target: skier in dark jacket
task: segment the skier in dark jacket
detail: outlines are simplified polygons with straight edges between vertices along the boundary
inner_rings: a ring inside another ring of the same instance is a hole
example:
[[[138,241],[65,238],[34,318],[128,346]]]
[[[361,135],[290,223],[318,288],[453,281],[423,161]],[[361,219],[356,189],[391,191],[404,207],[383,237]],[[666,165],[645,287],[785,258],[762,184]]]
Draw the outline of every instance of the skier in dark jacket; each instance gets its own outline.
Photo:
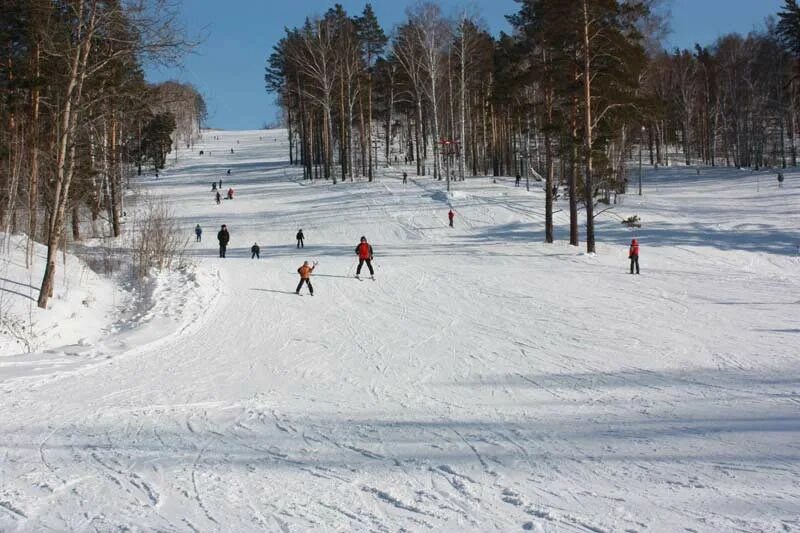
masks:
[[[630,274],[634,274],[634,266],[635,268],[635,273],[640,275],[639,268],[639,264],[638,260],[639,256],[639,244],[637,240],[633,239],[630,246],[629,250],[630,268]]]
[[[230,239],[229,233],[225,224],[223,224],[217,236],[218,238],[220,249],[220,258],[226,258],[226,249]]]
[[[196,242],[201,242],[202,230],[200,224],[197,224],[195,228],[196,240]]]
[[[296,235],[297,243],[297,248],[304,248],[304,237],[303,230],[301,229],[300,228]]]
[[[260,248],[257,244],[255,242],[251,248],[251,259],[256,258],[260,258]]]
[[[217,191],[215,197],[217,206],[218,205],[221,203],[221,195],[219,191]]]
[[[355,252],[358,256],[359,260],[358,266],[356,272],[356,277],[359,276],[363,265],[365,261],[370,272],[370,275],[374,277],[374,270],[371,264],[373,257],[373,248],[367,241],[366,236],[361,236],[359,245],[356,247]]]

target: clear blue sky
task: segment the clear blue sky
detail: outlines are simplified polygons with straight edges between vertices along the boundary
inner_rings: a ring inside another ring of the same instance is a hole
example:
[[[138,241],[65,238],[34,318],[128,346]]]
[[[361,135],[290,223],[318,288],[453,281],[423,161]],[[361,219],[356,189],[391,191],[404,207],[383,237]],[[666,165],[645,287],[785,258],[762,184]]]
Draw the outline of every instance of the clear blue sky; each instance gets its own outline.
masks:
[[[148,79],[153,82],[174,79],[194,84],[204,96],[208,105],[210,126],[225,129],[256,129],[276,118],[277,114],[273,95],[265,93],[263,81],[265,62],[274,45],[284,34],[284,28],[301,26],[306,16],[323,13],[336,2],[316,0],[183,0],[182,21],[191,33],[205,32],[206,38],[196,51],[185,59],[183,68],[166,71],[152,68],[147,69]],[[672,31],[667,44],[671,47],[692,47],[695,42],[705,45],[711,44],[720,35],[731,32],[746,33],[761,26],[766,16],[777,14],[784,0],[671,0]],[[504,15],[515,12],[518,5],[514,0],[469,0],[465,2],[441,0],[445,11],[466,4],[477,7],[492,32],[510,31]],[[392,27],[403,20],[405,9],[413,0],[373,0],[372,4],[380,22],[388,34]],[[366,1],[339,0],[350,15],[361,14]]]

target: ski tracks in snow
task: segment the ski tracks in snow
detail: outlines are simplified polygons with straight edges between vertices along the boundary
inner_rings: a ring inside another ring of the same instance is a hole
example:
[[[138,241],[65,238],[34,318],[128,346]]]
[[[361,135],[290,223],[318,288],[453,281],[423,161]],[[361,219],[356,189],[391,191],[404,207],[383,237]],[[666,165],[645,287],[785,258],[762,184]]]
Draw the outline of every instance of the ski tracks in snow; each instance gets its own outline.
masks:
[[[797,527],[798,402],[792,309],[797,265],[787,259],[692,244],[671,248],[648,241],[641,277],[626,275],[625,247],[601,241],[602,254],[587,256],[565,245],[541,245],[540,192],[516,191],[483,178],[454,183],[455,192],[445,196],[438,181],[418,177],[405,187],[391,176],[375,183],[288,183],[295,175],[264,163],[263,150],[285,150],[285,144],[257,141],[265,132],[215,132],[213,164],[232,167],[238,199],[218,207],[200,197],[217,171],[193,155],[159,180],[190,229],[198,220],[231,225],[233,238],[228,259],[217,259],[214,242],[193,245],[202,276],[185,287],[170,279],[151,313],[143,315],[153,335],[124,331],[113,337],[114,357],[71,373],[2,383],[10,408],[5,410],[0,517],[1,530],[183,530],[513,531],[640,532],[650,529],[778,531]],[[353,281],[352,243],[364,233],[376,247],[377,281]],[[296,268],[305,256],[321,259],[313,298],[293,295]],[[306,248],[298,253],[291,239],[300,226],[307,232]],[[247,250],[254,240],[263,246],[262,260],[250,260]],[[447,228],[446,204],[457,210],[456,228]],[[227,147],[241,137],[242,143],[229,158]],[[556,217],[558,236],[566,233],[562,217]]]

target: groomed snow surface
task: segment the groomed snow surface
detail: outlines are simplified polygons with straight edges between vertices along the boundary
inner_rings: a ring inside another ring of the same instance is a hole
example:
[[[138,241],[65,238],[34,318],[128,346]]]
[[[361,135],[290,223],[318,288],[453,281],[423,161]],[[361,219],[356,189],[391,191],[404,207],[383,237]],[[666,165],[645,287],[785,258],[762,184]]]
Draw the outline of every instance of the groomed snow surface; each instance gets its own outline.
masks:
[[[164,195],[185,228],[194,270],[160,279],[145,317],[120,322],[107,281],[90,274],[71,283],[73,302],[90,293],[106,322],[83,334],[80,315],[56,314],[73,334],[32,355],[5,346],[0,365],[0,530],[5,531],[658,531],[800,531],[800,174],[787,171],[784,187],[778,190],[774,172],[676,168],[645,171],[643,197],[632,195],[598,218],[598,254],[593,257],[565,244],[569,208],[558,200],[556,245],[544,245],[542,185],[515,188],[512,179],[469,178],[444,195],[442,182],[411,176],[403,186],[400,167],[380,171],[375,183],[303,182],[297,169],[288,166],[284,131],[208,132],[190,154],[184,149],[159,178],[138,178],[151,195]],[[376,281],[354,279],[354,248],[364,234],[375,249]],[[40,280],[17,266],[4,272],[4,298],[27,298],[23,282],[35,287]],[[315,296],[293,294],[303,260],[320,261],[312,279]],[[627,274],[627,246],[633,236],[641,239],[641,276]],[[215,233],[224,222],[232,235],[227,259],[219,259]],[[214,204],[211,181],[235,188],[235,199]],[[619,220],[635,214],[643,219],[642,229],[628,230]],[[298,251],[293,237],[302,227],[307,247]],[[202,243],[194,243],[193,226],[204,227]],[[261,246],[261,260],[249,258],[253,242]],[[449,207],[456,211],[455,228],[446,227]]]

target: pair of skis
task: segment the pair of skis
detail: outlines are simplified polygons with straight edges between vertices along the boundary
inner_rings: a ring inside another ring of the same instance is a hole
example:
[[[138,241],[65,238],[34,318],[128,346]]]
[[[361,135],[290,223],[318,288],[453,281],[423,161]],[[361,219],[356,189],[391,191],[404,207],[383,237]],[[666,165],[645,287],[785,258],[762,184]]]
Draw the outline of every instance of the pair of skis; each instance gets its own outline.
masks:
[[[357,275],[354,277],[360,281],[364,281],[365,280],[361,278],[360,275]],[[370,278],[373,281],[375,281],[375,279],[374,275],[371,275]]]

